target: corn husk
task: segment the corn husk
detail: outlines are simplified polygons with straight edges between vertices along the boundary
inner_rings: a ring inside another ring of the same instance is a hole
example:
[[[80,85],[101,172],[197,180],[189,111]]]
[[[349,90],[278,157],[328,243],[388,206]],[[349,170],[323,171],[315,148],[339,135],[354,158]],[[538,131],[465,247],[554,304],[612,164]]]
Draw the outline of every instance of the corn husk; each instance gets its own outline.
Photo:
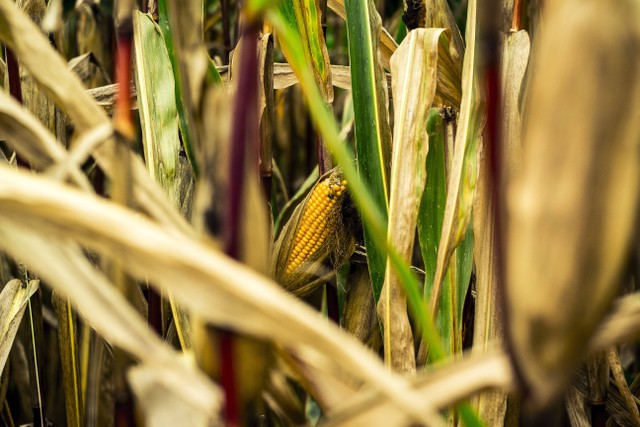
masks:
[[[349,258],[355,249],[355,243],[352,233],[345,224],[345,218],[343,214],[347,196],[345,192],[337,197],[337,201],[328,214],[327,226],[333,225],[333,229],[326,238],[322,245],[305,260],[300,266],[290,273],[286,272],[290,255],[294,247],[296,235],[299,230],[305,210],[309,204],[312,194],[319,184],[327,180],[339,182],[343,179],[339,169],[335,168],[323,175],[296,209],[284,227],[274,246],[274,255],[272,263],[272,274],[276,281],[289,291],[298,296],[305,296],[312,292],[328,280],[335,274],[335,270]]]

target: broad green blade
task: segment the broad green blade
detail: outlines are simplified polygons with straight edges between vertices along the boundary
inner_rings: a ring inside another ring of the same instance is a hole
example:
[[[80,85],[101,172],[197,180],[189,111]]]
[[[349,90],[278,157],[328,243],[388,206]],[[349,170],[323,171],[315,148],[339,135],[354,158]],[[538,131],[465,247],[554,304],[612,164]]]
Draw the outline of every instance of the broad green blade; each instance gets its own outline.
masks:
[[[347,30],[349,48],[350,68],[359,72],[351,72],[358,171],[364,183],[371,191],[377,208],[386,216],[388,201],[388,188],[391,146],[391,133],[389,125],[387,90],[383,69],[378,60],[379,34],[381,30],[381,21],[372,0],[351,0],[346,3]],[[386,257],[385,248],[375,245],[371,230],[365,223],[364,232],[370,274],[376,302],[379,298],[384,280]]]
[[[427,127],[429,138],[429,152],[426,162],[426,166],[428,179],[424,191],[421,202],[417,225],[420,247],[425,267],[425,274],[424,295],[427,302],[433,288],[433,279],[436,268],[438,247],[442,228],[442,222],[446,200],[445,135],[445,125],[439,109],[432,109],[428,118]],[[451,349],[451,326],[444,320],[449,317],[438,313],[435,318],[447,349]],[[450,278],[447,274],[444,279],[442,299],[449,299]]]
[[[180,158],[179,117],[176,101],[174,70],[160,28],[149,15],[134,10],[133,19],[135,54],[135,75],[142,133],[142,140],[146,165],[154,179],[158,182],[173,205],[180,210],[185,191],[192,179],[188,169],[180,168]],[[190,340],[185,316],[171,298],[171,305],[177,332],[183,348],[190,347]]]
[[[161,30],[172,67],[175,81],[175,100],[179,116],[179,122],[180,132],[187,157],[193,170],[195,177],[198,177],[199,170],[195,152],[194,142],[195,138],[190,117],[191,115],[189,103],[192,98],[189,94],[190,90],[188,86],[189,82],[193,80],[193,76],[183,76],[183,71],[184,67],[181,68],[179,52],[180,48],[176,46],[176,42],[172,31],[169,24],[169,10],[167,2],[171,0],[158,0],[159,25]],[[201,78],[210,84],[223,84],[220,76],[213,62],[207,56],[204,74]]]
[[[418,231],[422,256],[425,264],[425,299],[428,301],[433,290],[433,281],[437,263],[437,256],[442,226],[446,197],[445,134],[444,124],[440,109],[431,110],[427,127],[429,135],[430,150],[427,159],[427,173],[428,179],[422,199],[418,223]],[[461,243],[452,256],[446,273],[443,279],[443,285],[440,300],[440,309],[436,316],[436,321],[449,355],[462,351],[462,312],[465,296],[467,292],[473,261],[473,235],[469,229]]]
[[[333,100],[333,89],[329,56],[326,45],[321,22],[321,13],[317,0],[287,0],[283,3],[291,2],[294,10],[298,28],[303,44],[303,49],[307,62],[311,65],[317,85],[320,89],[326,103],[331,103]]]
[[[425,168],[429,144],[428,135],[426,131],[428,113],[436,94],[440,37],[446,38],[445,29],[417,29],[410,32],[391,58],[391,69],[394,104],[394,127],[390,193],[388,243],[395,248],[406,263],[411,263],[418,211],[427,176]],[[407,313],[406,297],[401,290],[398,276],[387,260],[384,284],[378,305],[378,312],[382,322],[384,334],[385,362],[394,369],[402,372],[415,370],[415,355],[412,330]]]
[[[471,218],[471,214],[478,174],[478,160],[481,144],[481,132],[484,125],[484,117],[481,108],[482,99],[480,94],[475,71],[476,59],[476,0],[469,1],[467,24],[467,48],[464,59],[461,106],[455,139],[453,158],[448,178],[447,195],[442,230],[438,250],[437,261],[431,296],[431,313],[437,313],[439,307],[444,277],[449,268],[452,256],[456,248],[465,237]]]
[[[381,30],[379,34],[379,38],[380,42],[379,47],[380,60],[383,66],[388,69],[390,68],[390,58],[397,48],[398,44],[385,28],[381,26]],[[346,21],[347,20],[344,0],[327,0],[327,6],[341,18]]]
[[[146,164],[150,173],[159,183],[173,204],[179,206],[179,194],[180,177],[176,176],[178,170],[180,146],[178,120],[174,89],[175,83],[171,64],[159,26],[148,15],[135,11],[133,15],[135,55],[135,76],[142,131],[142,140]]]
[[[176,106],[179,113],[179,123],[183,144],[195,176],[197,177],[199,171],[197,161],[195,157],[189,122],[189,116],[185,108],[183,97],[183,86],[180,79],[180,69],[171,31],[170,32],[167,7],[166,2],[169,0],[159,0],[158,5],[159,19],[158,23],[162,32],[173,70]]]

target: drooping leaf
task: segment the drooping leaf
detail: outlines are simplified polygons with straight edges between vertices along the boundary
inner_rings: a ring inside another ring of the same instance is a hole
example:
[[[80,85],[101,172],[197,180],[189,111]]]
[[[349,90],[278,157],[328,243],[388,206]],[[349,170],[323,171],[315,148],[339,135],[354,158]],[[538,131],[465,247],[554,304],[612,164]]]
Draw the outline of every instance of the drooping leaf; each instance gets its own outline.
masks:
[[[268,338],[287,346],[313,349],[309,354],[343,376],[345,380],[353,378],[376,386],[402,410],[421,422],[427,422],[428,418],[422,409],[423,401],[415,396],[404,379],[387,371],[374,355],[337,327],[317,320],[317,313],[302,302],[282,291],[279,286],[262,275],[230,259],[194,238],[157,225],[142,217],[109,201],[73,190],[42,178],[0,167],[0,228],[2,237],[0,244],[16,258],[29,261],[47,280],[66,287],[68,296],[76,301],[89,297],[92,301],[81,303],[87,307],[101,306],[100,312],[95,310],[83,316],[93,315],[92,322],[102,320],[101,333],[119,341],[121,346],[132,346],[135,355],[154,365],[173,360],[173,354],[154,346],[155,336],[147,327],[108,328],[109,318],[98,316],[106,310],[117,310],[108,315],[116,315],[120,326],[134,321],[130,316],[133,310],[107,283],[98,284],[94,273],[91,279],[77,279],[73,287],[59,276],[68,262],[53,256],[68,256],[68,251],[62,245],[72,238],[88,248],[121,261],[129,273],[138,278],[147,278],[151,284],[172,293],[177,301],[208,322],[233,328],[251,335]],[[21,241],[20,247],[13,248],[8,242]],[[54,234],[65,241],[52,242]],[[87,263],[77,272],[86,274]],[[90,288],[80,284],[88,281],[94,285]],[[41,244],[48,241],[57,247]],[[73,289],[84,286],[81,292]]]
[[[9,46],[45,92],[52,98],[74,123],[78,133],[88,132],[101,125],[110,125],[110,121],[105,113],[84,89],[77,76],[67,69],[65,61],[51,46],[49,41],[29,18],[19,10],[12,0],[0,0],[0,39]],[[161,192],[158,186],[153,182],[141,161],[134,157],[132,161],[133,187],[133,197],[137,204],[157,220],[183,232],[190,232],[186,221],[172,208]],[[108,176],[115,174],[119,164],[114,159],[114,141],[108,139],[92,153],[100,166]],[[23,36],[29,33],[29,37]]]
[[[433,103],[436,92],[440,38],[447,37],[442,29],[418,29],[410,32],[391,58],[392,87],[394,96],[394,136],[391,176],[388,240],[407,264],[411,262],[418,212],[423,189],[428,178],[425,167],[429,145],[429,139],[426,129],[429,109]],[[415,355],[412,331],[407,312],[406,298],[399,282],[398,276],[387,260],[384,284],[378,305],[378,313],[381,319],[384,333],[385,360],[388,365],[401,372],[415,371]]]
[[[104,276],[91,265],[77,245],[65,239],[55,241],[46,237],[46,235],[9,221],[3,221],[0,227],[3,243],[3,249],[13,257],[24,261],[58,291],[67,296],[83,317],[108,341],[137,357],[142,363],[147,364],[161,376],[165,375],[173,379],[181,394],[189,396],[202,412],[211,416],[215,411],[216,402],[219,402],[219,391],[199,372],[195,370],[176,352],[168,348],[162,341],[147,325],[145,321]]]

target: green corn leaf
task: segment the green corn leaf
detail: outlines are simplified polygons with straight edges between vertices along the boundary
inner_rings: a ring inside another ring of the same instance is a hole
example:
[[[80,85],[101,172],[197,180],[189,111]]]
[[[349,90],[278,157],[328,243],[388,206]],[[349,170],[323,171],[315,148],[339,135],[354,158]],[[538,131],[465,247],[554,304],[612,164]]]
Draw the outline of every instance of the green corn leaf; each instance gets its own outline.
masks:
[[[331,103],[333,100],[333,89],[329,56],[326,45],[321,23],[321,12],[318,4],[316,0],[286,0],[292,1],[298,28],[303,44],[303,49],[306,61],[312,66],[315,79],[326,103]]]
[[[455,140],[453,157],[449,174],[446,200],[442,230],[438,247],[437,261],[431,296],[431,313],[437,313],[440,303],[440,295],[442,291],[444,278],[450,265],[452,257],[456,248],[465,237],[471,218],[471,214],[478,174],[478,161],[481,145],[481,132],[484,125],[484,118],[481,108],[481,99],[475,71],[476,57],[476,0],[469,1],[467,24],[467,48],[464,59],[462,89],[462,101]]]
[[[386,218],[388,202],[388,185],[391,145],[391,133],[389,125],[387,90],[383,69],[378,60],[378,49],[381,21],[372,0],[353,0],[346,3],[346,15],[350,64],[351,69],[359,71],[351,74],[358,171],[365,185],[371,189],[375,205]],[[383,248],[375,244],[370,227],[365,224],[364,233],[370,273],[376,301],[379,299],[384,280],[386,254]]]
[[[159,26],[148,15],[135,11],[133,17],[136,71],[135,75],[142,132],[142,140],[145,156],[146,164],[152,176],[158,181],[173,204],[178,206],[180,193],[179,188],[180,180],[177,175],[180,149],[178,118],[174,89],[175,85],[172,67]]]
[[[135,75],[142,133],[142,140],[146,164],[150,173],[160,185],[173,205],[180,209],[185,191],[192,177],[180,165],[179,113],[176,98],[174,71],[161,29],[149,15],[134,11],[133,18],[136,70]],[[185,316],[170,297],[176,328],[183,349],[191,345]],[[215,70],[215,75],[219,76]]]
[[[186,86],[188,78],[181,73],[180,60],[177,50],[175,40],[169,24],[169,15],[168,0],[158,0],[159,25],[161,30],[172,67],[175,80],[175,100],[178,112],[180,133],[187,157],[191,165],[195,177],[199,177],[199,170],[195,153],[194,138],[190,114],[186,100],[191,98],[186,94],[189,90]],[[209,59],[204,77],[209,84],[222,84],[222,80],[213,62]]]
[[[375,241],[382,248],[387,248],[386,233],[386,220],[381,211],[377,206],[370,191],[363,183],[357,172],[352,160],[352,155],[339,136],[337,126],[334,119],[324,103],[312,75],[305,62],[298,35],[292,30],[284,17],[278,11],[270,10],[265,14],[268,20],[278,32],[281,48],[285,52],[305,94],[312,117],[330,151],[341,167],[350,187],[350,193],[356,205],[364,223],[368,226]],[[388,254],[393,268],[397,270],[411,309],[420,328],[434,355],[443,355],[444,351],[441,344],[439,335],[434,326],[431,318],[421,300],[420,287],[409,267],[395,251],[391,250]]]
[[[448,31],[441,29],[417,29],[410,32],[391,58],[391,69],[394,104],[394,136],[390,189],[389,220],[388,240],[407,264],[411,262],[417,220],[423,189],[428,177],[425,167],[430,140],[426,131],[429,108],[434,102],[436,94],[440,40],[448,38]],[[383,287],[378,306],[378,312],[384,329],[385,361],[397,371],[415,371],[415,355],[411,325],[408,318],[406,297],[400,290],[399,277],[391,266],[387,265]]]

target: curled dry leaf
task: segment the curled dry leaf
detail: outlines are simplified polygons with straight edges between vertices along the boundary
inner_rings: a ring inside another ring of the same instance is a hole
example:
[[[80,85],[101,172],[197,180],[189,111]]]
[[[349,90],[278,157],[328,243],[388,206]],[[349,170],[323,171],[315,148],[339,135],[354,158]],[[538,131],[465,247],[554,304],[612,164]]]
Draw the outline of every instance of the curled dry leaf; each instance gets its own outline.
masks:
[[[507,286],[508,330],[512,357],[536,407],[547,405],[565,386],[574,367],[584,356],[588,340],[609,309],[619,289],[619,282],[636,226],[640,170],[638,158],[640,126],[637,113],[640,109],[640,57],[631,53],[640,49],[640,5],[635,1],[620,1],[614,7],[599,1],[565,1],[549,9],[549,18],[540,35],[534,56],[536,69],[527,109],[523,163],[520,174],[509,192],[509,217],[507,241]]]
[[[72,238],[88,248],[120,261],[133,277],[149,280],[151,284],[172,293],[177,301],[206,321],[291,346],[303,346],[312,349],[330,365],[337,365],[352,376],[370,385],[392,400],[399,410],[411,414],[412,419],[427,423],[429,418],[422,409],[423,403],[408,387],[406,380],[385,370],[376,357],[344,332],[325,322],[318,322],[318,314],[300,301],[287,294],[275,283],[223,255],[191,237],[157,225],[143,217],[113,203],[28,174],[0,167],[0,225],[3,237],[20,228],[19,235],[14,234],[12,239],[0,239],[6,250],[12,249],[12,255],[37,266],[52,253],[60,253],[62,249],[46,246],[56,235],[59,240]],[[119,337],[135,348],[142,342],[147,346],[135,355],[151,358],[151,363],[160,363],[159,353],[144,337],[153,336],[145,325],[143,337],[131,338],[128,333]],[[67,261],[41,267],[52,276],[49,281],[56,278],[57,267]],[[112,304],[131,308],[120,298]],[[110,284],[97,285],[102,295]],[[100,332],[107,335],[115,332],[104,326]],[[16,249],[9,245],[10,241],[21,242]],[[27,234],[32,241],[25,250]],[[103,305],[97,302],[86,306]]]
[[[182,387],[183,379],[167,375],[151,366],[143,364],[131,368],[128,372],[128,378],[137,400],[145,416],[145,427],[158,427],[173,426],[208,427],[212,425],[222,425],[222,421],[218,418],[222,405],[222,394],[217,395],[213,401],[207,402],[206,410],[203,411],[202,401],[193,401],[192,396],[184,395],[179,391]]]
[[[50,132],[43,126],[41,122],[32,115],[14,99],[5,92],[0,90],[0,138],[7,141],[21,156],[31,162],[34,166],[43,167],[49,166],[53,163],[65,161],[68,157],[66,150],[58,143]],[[77,166],[69,169],[71,178],[83,189],[90,190],[90,186],[87,180]]]
[[[6,284],[0,294],[0,374],[2,374],[11,349],[28,301],[38,288],[40,281],[31,281],[25,284],[18,280],[14,279]]]
[[[389,222],[387,239],[407,263],[411,262],[418,212],[427,177],[425,167],[429,144],[426,128],[427,116],[436,94],[437,74],[440,39],[446,37],[446,29],[417,29],[410,32],[391,58],[392,88],[394,95],[394,124],[392,162],[389,201]],[[386,364],[403,373],[415,371],[415,354],[412,331],[408,316],[406,298],[402,290],[398,274],[391,267],[391,261],[387,260],[384,283],[378,305],[378,313],[383,325],[385,357]]]
[[[426,374],[413,380],[413,387],[416,392],[423,397],[423,411],[428,412],[445,409],[453,403],[461,400],[483,389],[511,389],[514,384],[513,374],[508,357],[505,352],[493,349],[484,354],[473,354],[453,363],[449,361],[445,365],[435,367]],[[363,391],[328,413],[325,426],[351,426],[378,425],[382,419],[385,426],[405,426],[411,424],[411,420],[391,406],[380,395],[378,391],[370,390]],[[428,425],[440,425],[440,418],[433,414]]]
[[[459,119],[457,123],[453,157],[447,183],[447,194],[441,234],[430,304],[432,314],[437,313],[442,291],[442,284],[453,253],[465,236],[470,221],[478,176],[478,161],[482,146],[482,130],[484,126],[484,117],[482,109],[482,100],[477,79],[476,66],[478,50],[476,45],[477,31],[477,1],[471,0],[468,5],[467,24],[467,45],[463,62],[462,81],[462,94]]]
[[[74,123],[78,132],[82,133],[104,124],[109,124],[109,120],[104,110],[99,107],[85,90],[80,81],[67,67],[65,61],[51,46],[48,39],[43,35],[35,24],[10,0],[0,0],[0,39],[10,47],[19,59],[21,65],[30,72],[32,77],[69,117]],[[171,227],[186,233],[192,232],[186,222],[164,197],[161,191],[149,176],[146,168],[138,158],[133,158],[132,164],[133,182],[133,193],[136,204],[157,220]],[[102,169],[110,176],[117,172],[118,163],[114,157],[113,142],[110,140],[96,149],[93,154]],[[29,33],[29,38],[23,35]]]
[[[0,234],[2,238],[2,249],[16,259],[26,262],[32,270],[41,275],[51,286],[69,299],[83,317],[109,342],[125,350],[156,370],[158,375],[173,379],[176,385],[175,390],[198,404],[204,413],[209,413],[208,406],[218,400],[219,391],[202,373],[194,369],[191,362],[166,346],[162,341],[149,327],[146,322],[105,277],[91,265],[77,245],[66,240],[54,240],[21,224],[7,220],[0,223]]]

